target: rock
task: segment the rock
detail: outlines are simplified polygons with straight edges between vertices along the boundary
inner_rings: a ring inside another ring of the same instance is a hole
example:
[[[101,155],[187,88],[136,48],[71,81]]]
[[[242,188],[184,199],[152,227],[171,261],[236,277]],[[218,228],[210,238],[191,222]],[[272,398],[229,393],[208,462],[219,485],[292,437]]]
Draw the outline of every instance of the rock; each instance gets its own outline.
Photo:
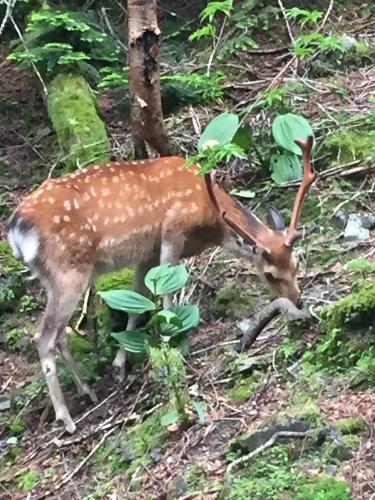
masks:
[[[333,424],[327,424],[319,430],[318,438],[317,443],[322,445],[326,449],[326,453],[331,457],[336,459],[340,461],[344,461],[349,460],[353,458],[353,453],[351,449],[346,445],[344,441],[341,433]]]
[[[293,418],[294,419],[289,419],[278,422],[270,426],[258,429],[253,433],[249,435],[241,436],[231,443],[230,448],[234,451],[239,449],[246,453],[250,453],[266,443],[276,432],[301,432],[305,433],[311,428],[312,424],[305,419]],[[283,440],[288,439],[296,439],[294,438],[282,438]]]
[[[343,237],[343,244],[351,244],[359,242],[369,238],[369,230],[363,226],[363,222],[361,216],[358,214],[350,214],[348,220],[347,224],[344,230]]]
[[[1,395],[0,398],[0,411],[6,411],[10,409],[11,403],[11,399],[9,395]]]

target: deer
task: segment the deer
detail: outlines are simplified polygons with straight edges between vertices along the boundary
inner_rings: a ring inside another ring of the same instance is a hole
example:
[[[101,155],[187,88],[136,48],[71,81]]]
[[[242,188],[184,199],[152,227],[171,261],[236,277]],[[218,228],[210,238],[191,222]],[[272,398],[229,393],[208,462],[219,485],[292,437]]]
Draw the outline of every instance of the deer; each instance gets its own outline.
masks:
[[[43,373],[45,378],[57,421],[62,423],[68,433],[74,433],[77,428],[68,410],[59,382],[56,365],[56,352],[60,353],[71,373],[79,394],[97,402],[97,396],[84,380],[68,346],[66,328],[82,296],[93,283],[96,276],[131,266],[136,266],[133,289],[142,294],[148,294],[143,280],[150,269],[159,264],[177,264],[179,260],[199,254],[207,248],[220,246],[241,257],[248,257],[254,262],[257,272],[277,297],[284,297],[296,304],[300,296],[297,274],[298,260],[293,250],[294,243],[303,236],[298,227],[304,195],[316,178],[311,162],[312,136],[296,142],[302,150],[303,175],[293,207],[290,224],[287,229],[280,213],[274,208],[269,209],[266,225],[217,184],[215,171],[202,176],[196,163],[186,168],[186,158],[176,156],[130,161],[112,161],[88,166],[56,178],[48,178],[33,192],[23,198],[7,222],[6,233],[15,258],[21,260],[46,291],[47,303],[35,339]],[[124,349],[120,348],[113,362],[114,369],[123,374],[126,358]],[[129,314],[127,330],[135,330],[140,314]],[[163,297],[163,307],[170,307],[173,298],[170,294]]]

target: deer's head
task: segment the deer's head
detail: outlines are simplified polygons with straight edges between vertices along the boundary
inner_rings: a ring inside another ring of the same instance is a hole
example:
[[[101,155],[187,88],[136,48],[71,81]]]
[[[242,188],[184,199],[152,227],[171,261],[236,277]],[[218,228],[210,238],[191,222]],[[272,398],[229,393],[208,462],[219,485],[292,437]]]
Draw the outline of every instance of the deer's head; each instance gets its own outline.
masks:
[[[257,218],[254,214],[247,210],[236,200],[227,194],[215,183],[215,171],[205,175],[206,184],[211,201],[233,234],[242,255],[250,253],[259,274],[266,282],[274,294],[279,297],[286,297],[294,303],[298,303],[300,292],[297,276],[298,272],[298,260],[293,250],[294,243],[303,236],[298,228],[303,200],[309,186],[315,181],[316,175],[310,161],[313,139],[310,135],[305,141],[301,140],[295,141],[302,150],[303,174],[302,181],[297,193],[292,213],[290,225],[287,229],[280,213],[274,208],[269,209],[267,217],[267,225]]]

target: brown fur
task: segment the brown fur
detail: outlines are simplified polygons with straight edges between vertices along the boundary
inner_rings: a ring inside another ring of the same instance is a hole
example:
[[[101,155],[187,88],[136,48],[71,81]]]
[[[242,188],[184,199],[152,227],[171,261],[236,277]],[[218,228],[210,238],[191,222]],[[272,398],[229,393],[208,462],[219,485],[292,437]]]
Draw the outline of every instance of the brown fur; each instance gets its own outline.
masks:
[[[67,430],[72,433],[76,428],[66,407],[57,376],[54,350],[59,349],[72,373],[80,394],[88,393],[94,401],[96,397],[84,382],[69,352],[66,339],[66,326],[80,298],[95,275],[132,265],[138,265],[134,287],[137,292],[144,293],[144,276],[151,267],[161,262],[177,263],[179,258],[192,256],[211,246],[222,246],[253,258],[258,272],[277,296],[286,297],[294,302],[298,301],[297,262],[290,247],[285,247],[285,232],[271,230],[218,186],[199,175],[197,166],[183,167],[185,160],[179,156],[132,162],[113,162],[89,167],[57,179],[46,180],[36,191],[23,199],[9,221],[9,236],[14,252],[23,255],[27,265],[41,281],[47,291],[48,301],[45,315],[37,339],[41,361],[57,417],[63,421]],[[232,233],[233,229],[249,243],[256,245],[262,251],[255,256],[244,247],[237,246]],[[122,370],[125,362],[125,352],[120,348],[113,365]],[[130,315],[127,329],[134,330],[138,317],[134,315]],[[171,296],[165,296],[164,308],[171,304]]]

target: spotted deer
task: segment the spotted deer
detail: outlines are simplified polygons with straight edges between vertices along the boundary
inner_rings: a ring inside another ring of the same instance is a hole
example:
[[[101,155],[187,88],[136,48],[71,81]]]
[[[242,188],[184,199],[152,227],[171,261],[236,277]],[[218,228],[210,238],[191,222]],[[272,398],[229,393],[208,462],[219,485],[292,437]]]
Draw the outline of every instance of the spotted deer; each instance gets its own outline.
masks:
[[[35,191],[24,198],[15,210],[7,224],[8,239],[15,256],[23,261],[35,277],[39,278],[47,293],[47,305],[39,330],[35,337],[43,371],[55,411],[56,419],[63,422],[67,431],[73,433],[76,427],[66,406],[57,375],[55,355],[58,349],[72,374],[80,395],[88,394],[94,402],[97,397],[84,381],[68,347],[66,329],[71,316],[83,294],[91,284],[94,276],[120,269],[132,265],[137,265],[133,289],[146,295],[144,277],[150,268],[161,263],[176,264],[179,259],[195,255],[212,246],[222,246],[242,256],[251,256],[260,276],[264,279],[276,296],[285,297],[296,303],[300,294],[297,278],[297,259],[293,252],[293,245],[302,235],[297,231],[304,194],[316,177],[310,161],[312,141],[310,136],[306,141],[296,141],[302,149],[304,174],[293,208],[290,226],[287,230],[281,216],[274,208],[269,211],[266,225],[217,185],[214,172],[201,177],[197,164],[185,169],[183,157],[167,157],[135,161],[124,161],[93,165],[55,179],[48,179]],[[119,372],[123,373],[125,362],[125,352],[121,347],[113,363]],[[132,331],[138,322],[138,315],[130,315],[127,328]],[[164,308],[171,305],[171,295],[164,296]]]

